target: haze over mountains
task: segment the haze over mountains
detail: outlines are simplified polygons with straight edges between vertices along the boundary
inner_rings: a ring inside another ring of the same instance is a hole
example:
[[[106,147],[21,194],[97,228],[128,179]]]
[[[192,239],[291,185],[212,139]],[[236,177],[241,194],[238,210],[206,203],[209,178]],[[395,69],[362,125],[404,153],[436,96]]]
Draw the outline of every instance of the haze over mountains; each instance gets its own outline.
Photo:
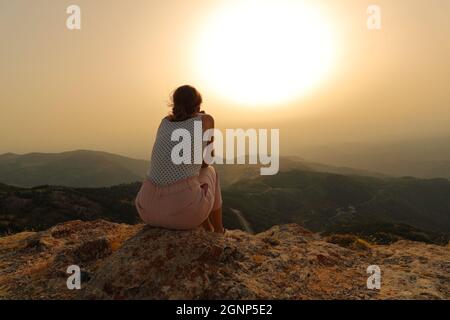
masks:
[[[412,176],[420,178],[445,178],[450,179],[450,136],[444,136],[439,138],[417,139],[390,142],[333,144],[328,146],[318,146],[302,147],[299,152],[303,157],[336,166],[344,166],[353,168],[370,170],[392,176]]]
[[[73,187],[103,187],[140,181],[144,178],[149,166],[149,161],[134,159],[105,152],[81,150],[61,153],[33,153],[22,155],[9,153],[0,155],[0,183],[23,187],[33,187],[43,185],[55,185]],[[335,167],[306,161],[296,157],[282,157],[280,167],[281,171],[297,169],[313,171],[374,176],[382,175],[364,170],[359,170],[343,167]],[[225,186],[236,182],[241,179],[259,176],[259,166],[241,165],[216,165],[221,177],[221,182]]]
[[[326,146],[300,147],[296,152],[299,156],[291,157],[285,156],[280,158],[280,171],[295,169],[343,174],[381,177],[386,176],[399,177],[408,176],[427,179],[432,178],[443,178],[450,179],[450,137],[383,143],[337,144]],[[0,155],[0,183],[25,187],[31,187],[45,184],[78,187],[101,187],[134,182],[142,180],[149,166],[149,161],[135,159],[106,152],[82,150],[58,153],[31,153],[22,155],[10,153]],[[216,166],[222,175],[222,183],[227,186],[241,179],[259,175],[259,167],[243,165],[224,166]]]

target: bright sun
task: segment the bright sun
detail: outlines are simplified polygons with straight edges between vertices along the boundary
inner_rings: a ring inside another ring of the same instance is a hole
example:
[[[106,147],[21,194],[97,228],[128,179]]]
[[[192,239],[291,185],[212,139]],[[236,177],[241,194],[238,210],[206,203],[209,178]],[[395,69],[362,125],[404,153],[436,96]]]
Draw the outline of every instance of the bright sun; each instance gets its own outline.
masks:
[[[196,57],[199,74],[202,83],[222,97],[231,100],[236,103],[255,106],[280,104],[299,97],[322,81],[331,68],[335,52],[331,27],[326,19],[314,8],[300,0],[230,0],[219,9],[203,27]]]

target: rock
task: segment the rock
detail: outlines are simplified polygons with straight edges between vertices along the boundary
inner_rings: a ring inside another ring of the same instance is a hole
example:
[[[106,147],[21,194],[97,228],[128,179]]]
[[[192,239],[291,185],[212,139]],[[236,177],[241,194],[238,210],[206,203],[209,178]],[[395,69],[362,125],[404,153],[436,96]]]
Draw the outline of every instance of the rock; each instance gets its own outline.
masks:
[[[82,269],[81,276],[82,282],[87,282],[101,265],[102,261],[109,256],[127,239],[136,233],[143,226],[133,226],[111,223],[100,220],[99,221],[89,222],[74,221],[56,226],[46,231],[37,233],[31,232],[22,233],[0,238],[0,299],[69,299],[74,297],[76,292],[67,289],[66,282],[68,276],[67,269],[70,265],[77,265]]]
[[[0,239],[0,299],[26,299],[449,299],[450,279],[450,247],[403,241],[386,246],[358,244],[357,239],[343,238],[332,238],[327,241],[297,225],[276,226],[258,235],[253,235],[240,231],[230,231],[225,235],[207,233],[200,229],[181,232],[148,227],[116,224],[100,220],[92,222],[75,221],[59,225],[41,233],[22,233]],[[369,265],[379,265],[382,272],[382,290],[369,290],[366,285],[368,275],[366,271]],[[67,290],[67,267],[73,264],[81,267],[82,290]]]

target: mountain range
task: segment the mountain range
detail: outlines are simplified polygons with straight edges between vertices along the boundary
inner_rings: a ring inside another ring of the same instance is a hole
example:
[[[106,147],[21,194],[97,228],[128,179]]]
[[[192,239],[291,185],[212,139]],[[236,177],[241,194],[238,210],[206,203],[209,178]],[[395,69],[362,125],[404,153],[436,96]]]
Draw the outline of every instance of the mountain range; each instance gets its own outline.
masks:
[[[367,170],[378,172],[386,175],[398,177],[405,176],[413,176],[419,178],[443,178],[450,179],[450,136],[440,136],[442,137],[425,138],[394,141],[388,142],[384,141],[357,143],[336,143],[323,146],[319,145],[305,146],[298,149],[297,153],[302,155],[305,159],[313,159],[317,162]]]
[[[445,179],[419,179],[410,177],[394,178],[374,172],[343,167],[329,166],[304,160],[297,157],[282,157],[280,174],[273,176],[259,176],[259,166],[241,165],[220,165],[216,167],[220,174],[224,201],[224,221],[227,228],[244,230],[251,233],[264,231],[276,225],[298,223],[315,232],[326,234],[353,234],[375,243],[391,243],[401,239],[406,239],[446,245],[450,238],[450,181]],[[140,222],[133,204],[149,162],[103,152],[89,151],[74,151],[54,154],[33,153],[24,155],[6,154],[0,156],[0,193],[0,233],[11,233],[29,230],[45,230],[56,224],[73,220],[91,221],[97,219],[103,219],[115,222],[134,224]]]
[[[82,150],[59,153],[32,153],[21,155],[9,153],[0,155],[0,183],[21,187],[32,187],[44,185],[52,185],[72,187],[105,187],[140,181],[144,178],[149,166],[149,161],[135,159],[105,152]],[[346,167],[337,167],[306,161],[298,157],[280,157],[280,171],[287,171],[295,169],[302,170],[371,176],[384,176],[377,173],[364,170],[357,170]],[[227,186],[244,178],[251,178],[259,176],[261,167],[254,165],[215,165],[221,177],[222,186]]]
[[[223,188],[224,210],[224,224],[229,229],[241,229],[251,233],[264,231],[273,226],[289,223],[297,223],[317,232],[325,234],[353,234],[370,242],[384,244],[404,239],[441,244],[446,244],[450,239],[450,181],[444,179],[426,180],[410,178],[377,178],[295,170],[290,170],[275,176],[244,179]],[[59,223],[74,220],[90,221],[98,219],[130,224],[138,223],[139,219],[134,206],[134,200],[141,183],[133,183],[109,187],[95,188],[76,188],[57,186],[43,186],[31,188],[22,188],[0,184],[0,233],[6,234],[30,230],[38,231],[47,229]]]

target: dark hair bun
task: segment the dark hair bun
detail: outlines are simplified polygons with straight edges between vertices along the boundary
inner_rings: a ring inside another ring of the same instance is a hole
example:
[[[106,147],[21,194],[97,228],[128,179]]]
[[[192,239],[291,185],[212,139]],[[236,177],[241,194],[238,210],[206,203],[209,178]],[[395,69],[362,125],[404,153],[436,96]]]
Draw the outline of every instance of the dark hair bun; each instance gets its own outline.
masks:
[[[172,97],[172,112],[171,116],[173,121],[183,121],[187,119],[200,112],[200,106],[202,103],[202,96],[194,87],[187,85],[182,86],[175,90]]]

